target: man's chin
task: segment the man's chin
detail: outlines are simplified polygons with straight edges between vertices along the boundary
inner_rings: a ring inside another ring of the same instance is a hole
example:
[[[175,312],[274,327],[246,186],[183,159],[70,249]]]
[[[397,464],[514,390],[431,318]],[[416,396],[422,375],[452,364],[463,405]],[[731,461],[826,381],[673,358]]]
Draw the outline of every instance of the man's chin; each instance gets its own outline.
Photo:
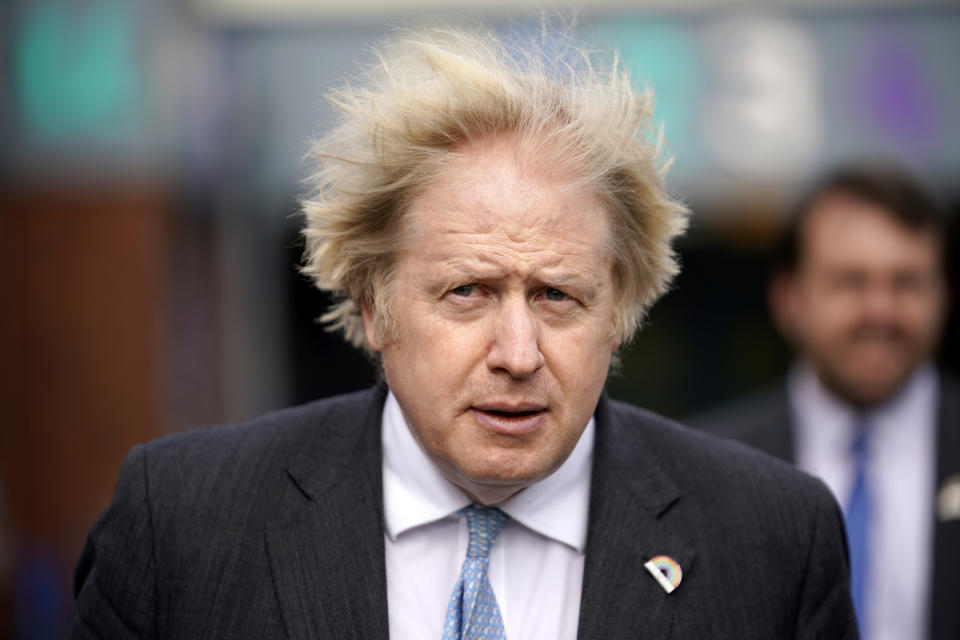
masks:
[[[471,464],[465,465],[457,470],[457,477],[448,478],[474,500],[486,504],[496,504],[519,492],[549,475],[551,470],[514,465],[505,467],[501,464],[493,465],[476,464],[476,460]]]
[[[497,470],[471,469],[462,473],[463,484],[480,488],[500,489],[509,488],[521,489],[535,483],[548,474],[542,473],[531,473],[514,471],[510,472],[505,472]]]
[[[852,375],[829,377],[821,377],[826,387],[846,402],[860,409],[867,410],[882,404],[894,397],[901,389],[909,376],[909,371],[877,375],[877,371],[872,371],[868,376],[859,371],[857,376]]]

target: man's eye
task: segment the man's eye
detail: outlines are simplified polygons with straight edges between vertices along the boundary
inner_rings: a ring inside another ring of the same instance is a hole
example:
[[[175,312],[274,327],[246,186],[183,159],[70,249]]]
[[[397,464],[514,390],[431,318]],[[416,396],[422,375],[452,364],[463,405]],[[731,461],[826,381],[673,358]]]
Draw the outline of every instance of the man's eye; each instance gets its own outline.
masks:
[[[899,273],[894,278],[893,283],[893,287],[897,292],[919,291],[925,289],[929,283],[929,280],[925,278],[920,274],[912,273]]]
[[[865,285],[866,281],[862,274],[854,272],[843,272],[835,274],[832,278],[832,285],[837,289],[845,290],[849,291],[861,289]]]
[[[568,295],[559,290],[552,288],[547,288],[544,294],[547,300],[560,302],[568,299]]]
[[[472,294],[474,289],[474,285],[470,284],[458,286],[450,291],[455,295],[462,297],[468,297]]]

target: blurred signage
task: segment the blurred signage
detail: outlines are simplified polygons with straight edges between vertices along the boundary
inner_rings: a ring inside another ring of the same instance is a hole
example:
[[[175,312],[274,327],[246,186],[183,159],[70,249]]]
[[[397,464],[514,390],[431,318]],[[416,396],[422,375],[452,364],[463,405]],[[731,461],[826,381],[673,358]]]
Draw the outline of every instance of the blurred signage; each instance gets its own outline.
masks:
[[[45,142],[70,141],[87,138],[108,141],[120,140],[136,132],[140,121],[143,82],[137,41],[137,20],[130,7],[122,2],[87,2],[81,3],[44,1],[24,5],[15,22],[13,44],[13,95],[23,130],[31,140]]]
[[[538,10],[551,10],[570,13],[574,7],[584,13],[604,11],[611,12],[675,9],[718,9],[727,10],[739,7],[757,7],[759,3],[743,0],[580,0],[574,4],[567,0],[541,0],[537,2],[518,2],[514,0],[186,0],[187,4],[199,15],[211,20],[235,23],[287,23],[311,20],[366,18],[382,19],[388,16],[411,14],[427,11],[445,13],[462,12],[530,15]],[[863,7],[918,6],[916,0],[846,0],[844,7],[859,6]],[[774,7],[836,7],[836,0],[778,0],[767,4]],[[923,5],[949,5],[956,0],[924,0]]]
[[[820,89],[820,62],[816,44],[807,29],[800,23],[785,17],[744,15],[719,20],[709,25],[703,35],[704,51],[711,77],[710,88],[700,106],[702,135],[706,150],[717,164],[741,176],[763,179],[782,179],[809,171],[820,161],[823,117]]]
[[[684,171],[693,171],[699,155],[685,153],[695,142],[697,134],[697,106],[702,98],[701,91],[704,84],[702,58],[695,34],[686,24],[674,20],[632,18],[604,21],[598,24],[595,36],[601,45],[618,51],[638,87],[649,86],[655,93],[655,128],[662,129],[673,153],[684,154]]]

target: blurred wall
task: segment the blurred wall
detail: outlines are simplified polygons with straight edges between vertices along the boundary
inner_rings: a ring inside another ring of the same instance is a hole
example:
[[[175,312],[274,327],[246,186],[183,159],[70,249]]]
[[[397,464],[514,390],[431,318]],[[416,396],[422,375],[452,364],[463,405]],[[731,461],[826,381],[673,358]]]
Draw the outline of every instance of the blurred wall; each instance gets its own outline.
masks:
[[[382,38],[389,24],[415,23],[425,17],[461,17],[451,6],[423,15],[424,3],[164,2],[157,0],[20,0],[0,7],[3,58],[0,103],[0,277],[3,306],[0,328],[0,637],[59,637],[70,604],[69,576],[86,532],[108,501],[123,454],[136,442],[211,422],[238,420],[275,407],[370,384],[374,376],[365,361],[314,322],[328,301],[298,275],[297,207],[309,138],[322,132],[332,113],[322,100],[325,90],[370,57],[369,46]],[[833,8],[829,3],[786,2],[764,11],[718,2],[584,4],[578,28],[583,38],[619,48],[636,78],[658,91],[658,116],[676,160],[669,182],[695,209],[693,228],[681,245],[685,269],[608,385],[612,394],[678,416],[779,374],[789,357],[764,314],[762,286],[766,252],[795,196],[815,175],[841,160],[892,158],[924,177],[955,210],[960,156],[959,10],[948,3],[887,2]],[[519,19],[521,34],[537,21],[500,12],[490,18],[498,28]],[[940,357],[949,364],[960,364],[960,345],[950,336]]]

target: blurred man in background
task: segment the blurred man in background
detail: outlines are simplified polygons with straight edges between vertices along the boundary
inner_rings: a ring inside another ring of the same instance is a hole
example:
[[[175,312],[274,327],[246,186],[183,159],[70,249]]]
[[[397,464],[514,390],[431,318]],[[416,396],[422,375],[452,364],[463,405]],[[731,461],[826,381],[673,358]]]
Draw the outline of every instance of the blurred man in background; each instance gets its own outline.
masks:
[[[891,169],[862,167],[843,170],[827,177],[804,201],[789,224],[769,285],[769,301],[775,324],[799,355],[784,384],[695,418],[692,424],[738,439],[789,461],[824,480],[844,507],[851,557],[851,587],[863,637],[873,640],[913,638],[960,638],[960,438],[960,383],[930,362],[943,328],[948,303],[945,270],[946,222],[935,201],[907,176]]]

